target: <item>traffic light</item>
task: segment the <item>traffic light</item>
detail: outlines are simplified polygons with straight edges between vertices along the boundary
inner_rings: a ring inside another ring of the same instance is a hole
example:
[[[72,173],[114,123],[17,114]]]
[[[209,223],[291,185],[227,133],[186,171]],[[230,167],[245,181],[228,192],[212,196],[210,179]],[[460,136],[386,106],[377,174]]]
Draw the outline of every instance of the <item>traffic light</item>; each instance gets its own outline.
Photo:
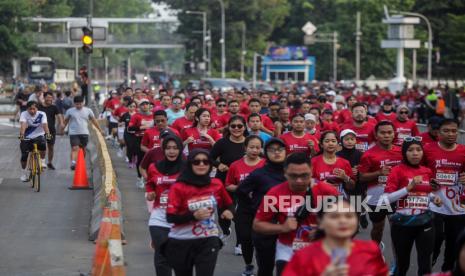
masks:
[[[91,28],[87,27],[83,27],[82,29],[83,33],[82,39],[81,39],[83,44],[82,48],[85,54],[91,54],[93,50],[93,32]]]
[[[122,74],[124,78],[127,78],[128,72],[128,64],[127,60],[124,60],[122,63]]]

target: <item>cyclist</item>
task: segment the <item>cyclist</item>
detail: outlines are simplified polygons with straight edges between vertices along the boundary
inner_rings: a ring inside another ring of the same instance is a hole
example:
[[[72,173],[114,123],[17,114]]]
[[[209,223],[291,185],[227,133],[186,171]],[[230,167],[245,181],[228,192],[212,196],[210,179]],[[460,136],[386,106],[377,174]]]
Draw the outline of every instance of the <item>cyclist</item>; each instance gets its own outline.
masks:
[[[38,103],[35,101],[29,101],[26,106],[27,109],[20,114],[20,135],[21,165],[23,172],[20,178],[22,182],[27,182],[29,178],[27,168],[27,161],[29,152],[33,150],[33,144],[36,143],[41,157],[41,165],[44,169],[47,165],[45,161],[46,147],[46,143],[44,135],[50,140],[51,138],[47,122],[47,117],[45,113],[46,112],[38,111]]]

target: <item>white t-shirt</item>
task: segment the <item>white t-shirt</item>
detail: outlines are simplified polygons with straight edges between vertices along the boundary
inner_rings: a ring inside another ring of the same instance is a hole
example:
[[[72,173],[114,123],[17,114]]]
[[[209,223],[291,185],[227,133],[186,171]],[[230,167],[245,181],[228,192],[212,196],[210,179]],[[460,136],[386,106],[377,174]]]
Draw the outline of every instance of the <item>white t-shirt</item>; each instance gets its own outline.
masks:
[[[45,131],[42,125],[47,123],[47,118],[45,112],[41,111],[37,111],[35,115],[33,116],[32,117],[28,111],[23,111],[20,116],[20,120],[21,124],[23,122],[27,124],[27,127],[24,134],[25,138],[29,139],[33,139],[37,137],[45,135]]]

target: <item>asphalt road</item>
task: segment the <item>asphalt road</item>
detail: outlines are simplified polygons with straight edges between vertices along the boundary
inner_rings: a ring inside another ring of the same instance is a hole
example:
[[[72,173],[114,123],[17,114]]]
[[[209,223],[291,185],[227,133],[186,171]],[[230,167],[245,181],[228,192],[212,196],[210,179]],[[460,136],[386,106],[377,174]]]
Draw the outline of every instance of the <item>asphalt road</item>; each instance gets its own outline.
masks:
[[[72,182],[73,173],[69,170],[69,143],[67,137],[58,137],[54,165],[58,169],[54,171],[48,170],[42,176],[41,193],[36,193],[30,188],[29,183],[24,183],[19,180],[20,175],[18,129],[10,126],[5,120],[0,119],[0,194],[0,225],[0,275],[23,276],[51,275],[55,276],[72,275],[85,275],[90,271],[94,250],[94,244],[88,241],[88,229],[92,196],[92,190],[76,191],[67,190]]]

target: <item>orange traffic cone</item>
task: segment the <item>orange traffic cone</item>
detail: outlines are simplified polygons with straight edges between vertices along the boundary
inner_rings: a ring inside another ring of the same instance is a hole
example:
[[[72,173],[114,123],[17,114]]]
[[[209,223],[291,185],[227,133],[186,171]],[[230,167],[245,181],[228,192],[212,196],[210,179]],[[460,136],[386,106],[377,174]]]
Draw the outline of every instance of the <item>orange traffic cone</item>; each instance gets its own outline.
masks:
[[[88,179],[86,169],[86,160],[85,162],[84,152],[82,148],[80,148],[78,154],[78,156],[75,171],[73,183],[73,187],[68,188],[72,190],[81,189],[91,189],[93,188],[89,187]]]

